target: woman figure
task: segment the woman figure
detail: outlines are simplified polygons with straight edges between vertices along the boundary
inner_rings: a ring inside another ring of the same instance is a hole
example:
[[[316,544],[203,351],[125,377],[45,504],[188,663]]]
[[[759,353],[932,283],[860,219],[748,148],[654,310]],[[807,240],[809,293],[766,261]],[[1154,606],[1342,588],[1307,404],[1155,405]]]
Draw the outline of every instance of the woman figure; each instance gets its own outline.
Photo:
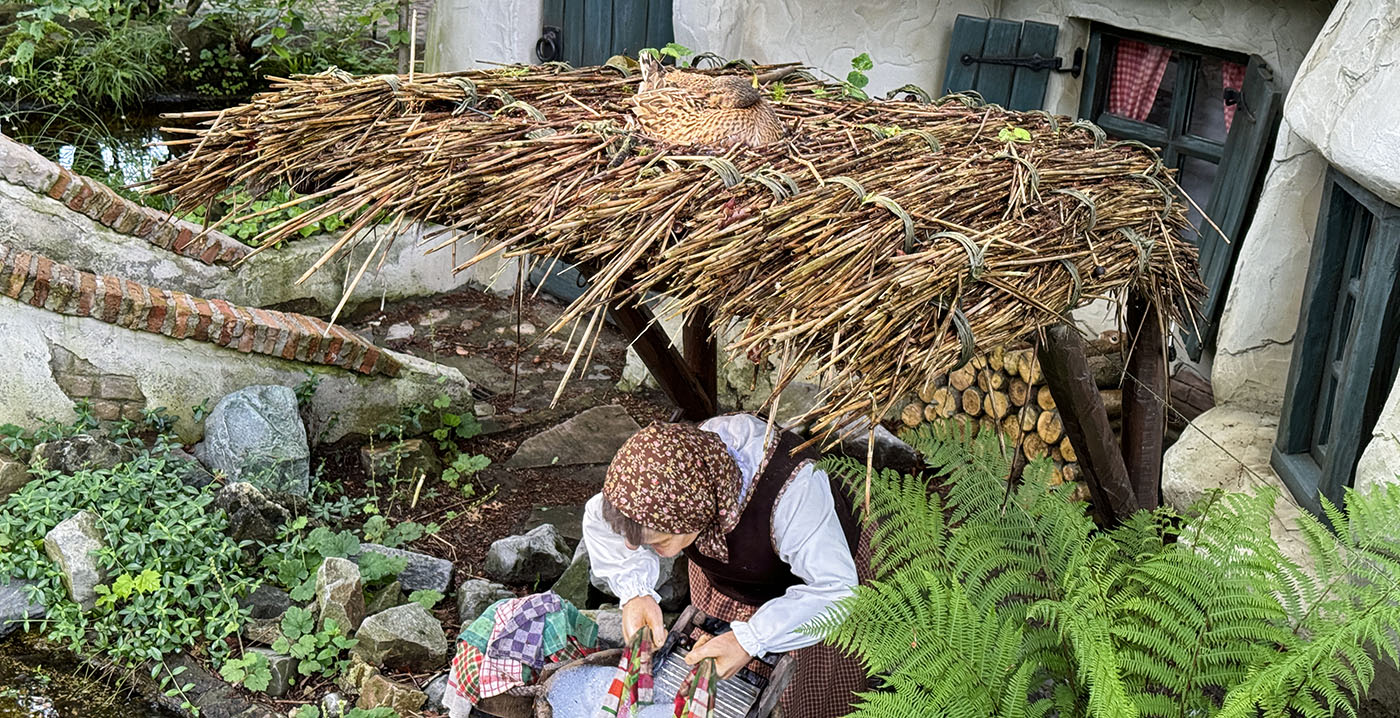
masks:
[[[609,466],[602,493],[588,502],[582,527],[594,573],[605,580],[622,604],[624,636],[648,627],[658,644],[666,634],[656,588],[660,558],[684,553],[689,559],[691,602],[708,615],[731,622],[732,630],[701,645],[687,656],[688,663],[714,657],[721,678],[734,676],[753,656],[795,650],[799,668],[781,702],[784,718],[822,718],[849,714],[854,692],[866,688],[860,664],[796,630],[851,593],[859,578],[852,550],[861,535],[846,493],[813,463],[816,451],[792,452],[802,441],[790,432],[769,431],[766,422],[752,415],[738,414],[711,419],[698,426],[656,423],[642,430],[625,443]]]

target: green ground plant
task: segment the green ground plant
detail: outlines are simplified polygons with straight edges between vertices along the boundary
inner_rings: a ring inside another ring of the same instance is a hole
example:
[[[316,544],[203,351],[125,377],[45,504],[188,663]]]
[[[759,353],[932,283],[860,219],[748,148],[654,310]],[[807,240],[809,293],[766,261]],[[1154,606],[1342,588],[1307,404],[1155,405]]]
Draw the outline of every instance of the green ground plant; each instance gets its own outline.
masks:
[[[1348,494],[1346,513],[1328,504],[1325,512],[1336,533],[1308,514],[1301,518],[1301,533],[1315,566],[1308,571],[1285,556],[1269,536],[1274,493],[1248,495],[1212,493],[1183,514],[1167,508],[1140,512],[1112,530],[1099,530],[1066,486],[1051,487],[1049,461],[1031,462],[1020,485],[1008,487],[1009,450],[996,434],[985,431],[973,439],[955,424],[918,430],[904,437],[926,457],[928,473],[909,477],[887,470],[872,477],[868,517],[874,518],[874,582],[806,629],[857,655],[883,688],[864,695],[856,716],[903,718],[912,715],[999,716],[1226,716],[1234,718],[1351,715],[1373,678],[1376,658],[1396,663],[1400,628],[1400,548],[1394,528],[1400,515],[1400,486]],[[866,475],[864,462],[841,459],[827,462],[863,503]],[[930,489],[933,476],[943,477],[947,502]]]

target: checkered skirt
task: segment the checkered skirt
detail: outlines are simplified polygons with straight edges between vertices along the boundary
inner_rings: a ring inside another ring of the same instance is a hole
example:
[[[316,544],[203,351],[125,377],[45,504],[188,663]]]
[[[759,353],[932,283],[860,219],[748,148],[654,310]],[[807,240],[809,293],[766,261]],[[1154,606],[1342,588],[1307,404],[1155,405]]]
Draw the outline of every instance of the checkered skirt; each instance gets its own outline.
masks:
[[[818,644],[793,652],[798,664],[795,675],[780,699],[779,708],[783,718],[834,718],[852,713],[857,692],[868,690],[868,680],[858,660],[829,645]],[[708,615],[728,622],[748,620],[759,607],[744,604],[715,590],[700,569],[692,563],[689,568],[691,602]],[[862,531],[855,558],[859,577],[863,584],[870,579],[870,530],[867,525]]]

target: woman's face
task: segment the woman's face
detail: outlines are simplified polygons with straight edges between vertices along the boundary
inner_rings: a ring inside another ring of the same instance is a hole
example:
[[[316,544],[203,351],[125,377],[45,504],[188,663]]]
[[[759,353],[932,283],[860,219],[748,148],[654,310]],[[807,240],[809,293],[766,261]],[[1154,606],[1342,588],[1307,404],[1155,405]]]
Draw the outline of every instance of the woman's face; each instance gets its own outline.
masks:
[[[698,536],[698,532],[682,534],[673,534],[653,531],[647,528],[644,532],[644,543],[658,555],[664,558],[669,558],[679,555],[683,550],[694,542]],[[634,550],[638,548],[629,542],[628,547]]]

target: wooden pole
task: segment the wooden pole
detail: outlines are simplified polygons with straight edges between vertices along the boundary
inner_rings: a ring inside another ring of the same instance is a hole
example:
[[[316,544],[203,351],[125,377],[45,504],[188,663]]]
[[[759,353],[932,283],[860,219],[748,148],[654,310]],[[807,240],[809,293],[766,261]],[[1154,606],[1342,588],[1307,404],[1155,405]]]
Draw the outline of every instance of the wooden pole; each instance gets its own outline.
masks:
[[[1063,427],[1077,455],[1093,500],[1095,511],[1106,524],[1111,525],[1124,519],[1137,509],[1138,502],[1096,384],[1087,362],[1082,339],[1074,328],[1064,323],[1045,329],[1045,340],[1039,347],[1040,367],[1061,416]]]
[[[1122,412],[1123,418],[1122,455],[1140,508],[1153,509],[1159,506],[1164,440],[1166,425],[1167,371],[1164,336],[1156,306],[1136,292],[1129,298],[1127,326],[1132,335],[1127,343],[1130,353],[1126,369],[1128,378],[1124,388]]]
[[[631,345],[666,394],[680,408],[680,417],[693,422],[713,417],[717,410],[700,378],[672,344],[663,327],[655,321],[652,313],[647,306],[627,302],[611,306],[612,315],[625,337],[635,339]]]
[[[712,315],[704,306],[697,308],[690,313],[684,326],[682,342],[685,361],[697,378],[710,406],[718,410],[717,383],[717,356],[715,339],[710,327]]]

